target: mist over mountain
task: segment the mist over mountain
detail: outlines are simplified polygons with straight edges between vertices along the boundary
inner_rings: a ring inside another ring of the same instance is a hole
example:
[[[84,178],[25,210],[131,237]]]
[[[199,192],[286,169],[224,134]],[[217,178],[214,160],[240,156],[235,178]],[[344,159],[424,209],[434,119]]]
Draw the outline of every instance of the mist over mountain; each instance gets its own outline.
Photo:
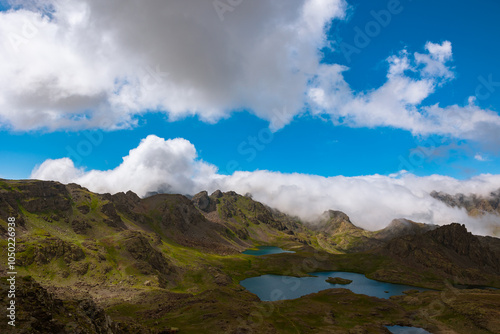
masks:
[[[484,235],[496,235],[500,221],[500,217],[483,215],[469,215],[465,208],[460,206],[451,206],[430,194],[437,190],[449,193],[475,194],[485,196],[498,189],[500,184],[500,176],[486,174],[463,180],[437,175],[420,177],[404,171],[394,175],[371,175],[351,177],[339,176],[326,177],[295,173],[290,174],[263,170],[251,172],[237,171],[230,175],[219,174],[217,168],[209,163],[199,159],[195,146],[188,141],[180,138],[167,140],[151,135],[141,141],[138,147],[131,150],[118,167],[106,171],[77,169],[69,158],[46,161],[33,170],[31,177],[35,179],[59,181],[63,183],[77,183],[95,192],[110,193],[133,191],[140,196],[156,193],[177,193],[193,195],[204,190],[212,192],[218,189],[225,191],[235,191],[242,194],[251,193],[255,199],[291,215],[298,216],[304,220],[313,221],[322,213],[333,208],[343,211],[355,220],[360,227],[371,230],[377,230],[383,228],[395,218],[403,218],[424,223],[441,225],[456,222],[464,224],[474,233]]]

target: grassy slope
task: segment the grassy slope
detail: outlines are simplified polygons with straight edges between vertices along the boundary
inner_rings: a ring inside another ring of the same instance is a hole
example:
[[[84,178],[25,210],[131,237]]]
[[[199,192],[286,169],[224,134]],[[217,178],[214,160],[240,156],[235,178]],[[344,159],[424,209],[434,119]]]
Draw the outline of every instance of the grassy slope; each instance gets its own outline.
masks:
[[[431,273],[413,273],[410,268],[396,267],[390,259],[368,253],[348,254],[329,254],[321,250],[312,232],[302,226],[294,236],[274,229],[263,221],[247,219],[262,213],[251,208],[251,201],[243,196],[236,201],[236,206],[242,214],[235,215],[228,223],[236,229],[245,226],[249,232],[249,242],[254,245],[270,244],[296,250],[296,254],[280,254],[257,257],[240,254],[222,256],[179,245],[167,238],[159,239],[154,230],[147,232],[126,216],[121,217],[128,229],[139,231],[153,249],[159,252],[176,271],[165,289],[159,287],[158,272],[145,273],[136,264],[141,263],[126,250],[129,232],[117,230],[103,223],[107,217],[100,210],[107,202],[101,196],[83,190],[76,196],[72,194],[71,210],[67,212],[54,212],[30,213],[21,206],[17,208],[23,215],[28,229],[20,235],[19,258],[32,258],[35,247],[56,237],[83,249],[86,257],[79,261],[66,261],[58,255],[46,263],[35,263],[19,268],[20,275],[30,275],[46,286],[59,286],[61,296],[81,297],[90,295],[106,308],[108,313],[115,321],[136,322],[140,318],[142,323],[152,328],[179,327],[186,333],[198,333],[201,326],[208,332],[218,332],[222,327],[229,331],[246,328],[251,332],[303,333],[336,331],[340,333],[349,329],[364,329],[372,333],[383,333],[382,324],[417,324],[434,329],[449,327],[460,333],[487,333],[498,326],[498,308],[494,301],[498,300],[499,292],[460,292],[459,303],[444,303],[441,312],[436,314],[419,314],[440,297],[439,292],[430,292],[397,298],[387,301],[351,293],[342,289],[332,289],[291,301],[261,302],[237,283],[243,279],[264,274],[280,274],[294,276],[303,276],[312,271],[335,270],[363,273],[369,277],[397,283],[411,284],[433,288],[443,288],[447,282]],[[91,227],[90,232],[85,235],[75,233],[67,220],[85,220]],[[19,192],[16,183],[0,182],[0,188]],[[90,213],[84,214],[77,208],[88,205]],[[7,240],[1,239],[2,252]],[[150,216],[155,221],[155,212]],[[2,226],[7,223],[0,219]]]

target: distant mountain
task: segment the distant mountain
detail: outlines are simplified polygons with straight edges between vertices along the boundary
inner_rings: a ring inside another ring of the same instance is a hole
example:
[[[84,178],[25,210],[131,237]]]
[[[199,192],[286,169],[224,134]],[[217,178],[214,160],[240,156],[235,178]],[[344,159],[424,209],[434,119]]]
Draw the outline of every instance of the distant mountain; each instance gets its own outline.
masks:
[[[472,194],[468,195],[460,194],[451,195],[443,192],[432,191],[430,195],[434,198],[446,203],[448,206],[453,207],[465,208],[470,216],[479,216],[488,213],[500,215],[500,188],[499,190],[492,192],[487,196],[483,196]]]
[[[270,242],[276,238],[282,238],[295,242],[299,242],[303,244],[310,244],[310,232],[300,221],[297,217],[292,217],[254,200],[250,197],[240,195],[232,191],[223,193],[219,190],[217,190],[209,196],[207,192],[203,191],[193,196],[192,200],[193,204],[197,207],[207,220],[216,223],[223,224],[237,235],[240,239],[248,242],[252,241],[265,244]]]
[[[409,235],[416,235],[421,234],[435,229],[439,226],[435,225],[425,224],[416,222],[402,218],[398,218],[400,219],[395,219],[385,228],[375,233],[374,237],[380,240],[389,241],[394,238]]]
[[[487,196],[482,196],[474,194],[465,195],[463,194],[458,194],[452,195],[442,192],[433,191],[430,195],[434,198],[441,201],[451,207],[464,208],[470,217],[479,217],[483,220],[482,224],[487,234],[495,236],[500,236],[500,188],[499,190],[492,192]]]
[[[406,219],[395,219],[384,229],[377,231],[368,231],[354,225],[346,214],[340,211],[328,210],[322,214],[319,220],[311,225],[311,229],[317,232],[316,237],[320,246],[334,253],[353,253],[371,250],[383,246],[389,241],[395,238],[410,235],[418,235],[437,228],[437,226],[414,222]]]
[[[364,251],[382,246],[383,242],[373,237],[374,233],[363,229],[354,225],[346,214],[340,211],[328,210],[322,214],[319,220],[312,224],[311,228],[317,232],[316,236],[318,244],[323,248],[335,253],[350,253]]]
[[[462,225],[454,223],[449,225],[442,226],[424,233],[399,237],[392,240],[378,252],[396,259],[406,266],[416,268],[429,269],[437,275],[463,279],[479,284],[489,284],[484,279],[484,274],[493,275],[500,275],[500,253],[498,253],[498,238],[484,238],[473,235]]]

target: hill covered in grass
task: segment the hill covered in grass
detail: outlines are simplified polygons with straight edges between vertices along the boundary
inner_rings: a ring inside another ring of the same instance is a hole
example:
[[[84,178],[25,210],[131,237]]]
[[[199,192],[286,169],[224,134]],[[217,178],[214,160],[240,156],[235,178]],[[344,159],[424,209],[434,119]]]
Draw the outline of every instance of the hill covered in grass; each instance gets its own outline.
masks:
[[[486,333],[496,325],[494,304],[483,305],[481,300],[495,297],[495,291],[477,293],[460,309],[445,303],[447,319],[427,318],[415,311],[415,304],[426,310],[432,300],[433,291],[385,300],[355,294],[343,289],[329,290],[290,301],[263,302],[239,285],[239,280],[264,274],[303,276],[315,271],[353,271],[381,280],[444,290],[449,289],[451,284],[500,286],[498,239],[473,236],[458,225],[438,227],[397,219],[380,231],[366,231],[357,226],[341,211],[327,211],[317,222],[303,222],[236,192],[202,192],[190,198],[173,194],[158,194],[142,199],[133,193],[97,194],[77,185],[33,180],[0,180],[0,224],[2,255],[6,259],[7,217],[16,217],[17,266],[21,305],[17,333],[198,333],[201,327],[206,333],[226,333],[363,332],[384,333],[384,324],[410,324],[433,328],[451,328],[448,319],[459,319],[479,333]],[[262,245],[275,246],[296,252],[256,257],[240,253],[245,249]],[[7,268],[1,266],[1,277],[6,276]],[[480,314],[469,314],[474,305]]]

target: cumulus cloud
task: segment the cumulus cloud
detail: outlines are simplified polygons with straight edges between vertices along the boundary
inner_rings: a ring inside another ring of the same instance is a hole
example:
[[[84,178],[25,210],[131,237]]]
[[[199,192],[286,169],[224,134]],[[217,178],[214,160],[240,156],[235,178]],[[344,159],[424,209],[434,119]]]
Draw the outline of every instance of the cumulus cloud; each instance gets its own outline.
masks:
[[[283,127],[297,115],[306,112],[330,117],[334,123],[355,127],[388,126],[407,130],[416,135],[436,134],[491,143],[500,141],[500,118],[496,111],[477,108],[472,97],[466,105],[425,105],[425,99],[454,77],[452,45],[448,40],[440,43],[427,42],[422,53],[403,50],[387,59],[388,69],[386,82],[378,88],[367,91],[353,91],[342,75],[348,68],[340,64],[322,64],[320,49],[328,45],[327,27],[334,20],[344,20],[348,6],[345,0],[301,0],[275,1],[256,0],[230,3],[221,10],[211,1],[188,0],[178,1],[151,0],[122,2],[118,0],[99,1],[95,0],[42,0],[20,1],[10,0],[15,4],[10,11],[0,12],[0,34],[5,37],[0,47],[0,124],[17,130],[102,128],[111,129],[131,127],[137,123],[137,116],[152,111],[166,112],[171,120],[197,114],[203,121],[214,122],[238,110],[248,110],[269,122],[272,129]]]
[[[466,224],[469,229],[478,234],[490,234],[494,226],[499,227],[500,221],[499,216],[486,216],[482,218],[470,218],[464,209],[451,208],[429,195],[434,190],[454,194],[458,193],[487,195],[500,187],[500,175],[483,174],[467,180],[458,180],[450,177],[437,175],[422,177],[403,172],[388,176],[380,175],[373,175],[350,177],[339,176],[329,177],[301,174],[286,174],[268,171],[238,172],[228,176],[218,174],[216,167],[197,158],[196,148],[188,141],[180,138],[167,140],[151,135],[141,141],[140,145],[123,158],[123,163],[114,169],[106,171],[76,169],[71,159],[48,160],[33,170],[31,177],[44,180],[56,180],[64,183],[75,182],[97,192],[115,192],[131,190],[143,196],[150,192],[165,192],[187,194],[194,194],[202,190],[214,191],[218,189],[225,191],[233,190],[242,194],[250,192],[255,199],[289,214],[296,215],[306,220],[311,220],[326,210],[331,209],[341,210],[347,213],[358,226],[373,230],[383,228],[394,218],[405,218],[427,223],[442,224],[457,222]]]
[[[0,47],[0,121],[18,130],[71,128],[78,129],[91,127],[110,128],[128,127],[135,124],[134,116],[150,111],[164,111],[174,120],[193,114],[210,123],[229,115],[232,111],[245,108],[280,127],[290,121],[302,108],[308,81],[312,73],[317,73],[320,57],[318,50],[326,44],[325,27],[332,20],[344,17],[346,3],[342,0],[245,1],[221,13],[216,10],[213,1],[186,0],[178,1],[149,0],[124,2],[117,0],[102,1],[92,0],[36,0],[19,2],[9,11],[0,13],[0,34],[7,37]],[[272,110],[283,109],[286,103],[289,113],[279,118],[273,117]]]
[[[317,75],[308,92],[312,108],[316,114],[328,114],[335,124],[343,124],[354,127],[373,127],[386,126],[408,130],[413,134],[425,136],[435,134],[464,139],[475,140],[486,144],[499,143],[500,117],[496,111],[482,109],[476,106],[474,98],[470,98],[467,105],[451,105],[443,107],[438,104],[425,105],[424,100],[432,94],[437,88],[453,78],[454,74],[448,63],[452,58],[452,46],[448,40],[438,44],[428,42],[425,47],[426,53],[421,54],[417,52],[410,54],[406,49],[387,59],[388,69],[386,82],[382,86],[367,92],[353,92],[342,75],[349,68],[337,65],[324,65],[321,74]]]
[[[114,169],[105,171],[76,169],[71,159],[65,158],[45,161],[32,172],[31,178],[46,180],[53,179],[65,183],[73,182],[84,186],[94,191],[102,193],[107,192],[113,193],[131,190],[142,196],[150,192],[165,192],[187,194],[197,192],[200,187],[204,187],[206,180],[212,179],[216,172],[216,167],[197,159],[197,153],[195,147],[189,141],[180,138],[165,140],[154,135],[150,135],[142,141],[137,148],[130,150],[129,155],[123,158],[123,162]]]

